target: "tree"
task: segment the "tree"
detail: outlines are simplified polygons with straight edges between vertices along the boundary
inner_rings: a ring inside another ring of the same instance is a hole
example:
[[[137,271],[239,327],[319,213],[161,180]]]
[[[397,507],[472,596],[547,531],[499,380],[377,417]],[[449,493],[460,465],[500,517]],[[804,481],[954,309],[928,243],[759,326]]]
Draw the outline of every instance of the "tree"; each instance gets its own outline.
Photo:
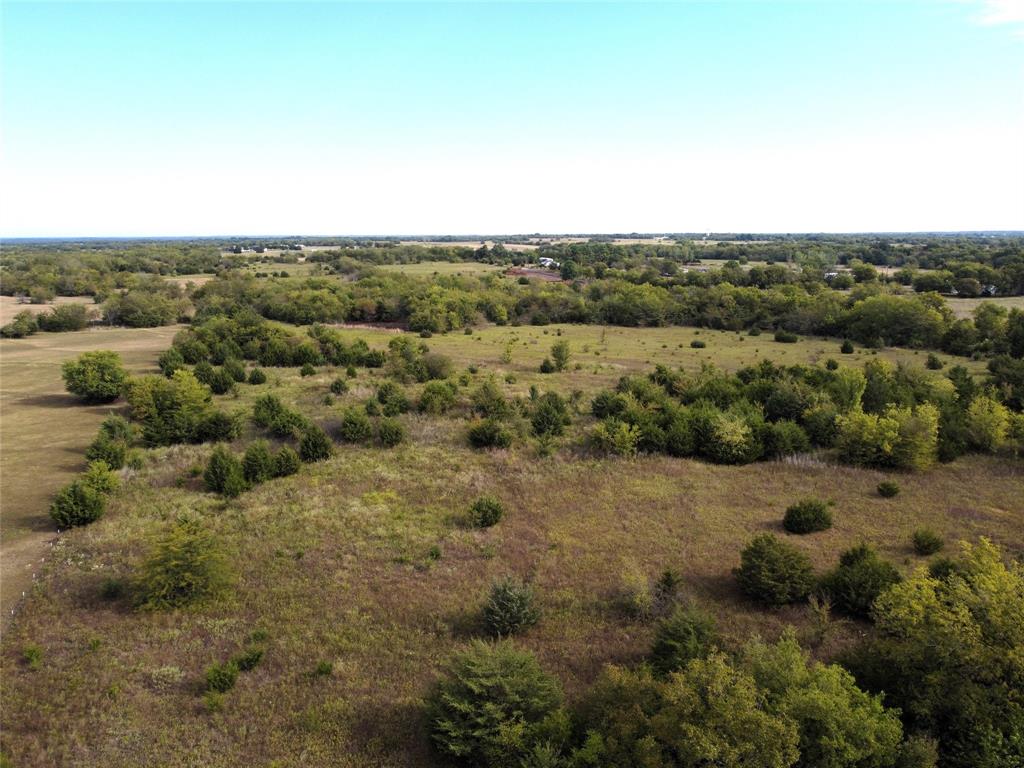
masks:
[[[554,343],[551,349],[551,357],[556,371],[564,371],[570,359],[570,348],[567,340],[561,340]]]
[[[999,448],[1006,440],[1010,421],[1010,414],[1007,408],[990,397],[984,396],[977,396],[970,403],[966,411],[966,426],[971,446],[980,451],[992,452]]]
[[[541,396],[537,401],[531,421],[534,433],[539,436],[545,435],[556,436],[563,434],[565,428],[571,421],[565,400],[558,393],[550,392]]]
[[[271,479],[274,475],[274,458],[270,451],[269,444],[264,440],[256,440],[248,446],[245,452],[242,463],[244,478],[249,484],[258,484]]]
[[[209,389],[198,381],[190,370],[179,369],[168,379],[161,376],[144,376],[131,379],[128,384],[127,395],[135,419],[142,423],[143,440],[148,445],[167,445],[201,440],[200,432],[204,421],[211,413],[211,394]]]
[[[507,578],[493,584],[482,615],[484,625],[491,634],[500,637],[515,634],[536,624],[541,615],[535,604],[534,592],[531,586],[513,578]]]
[[[120,356],[114,351],[93,351],[84,353],[75,360],[65,362],[62,367],[62,373],[66,389],[90,403],[100,403],[111,402],[121,395],[128,377],[127,372],[122,365]]]
[[[228,587],[231,577],[227,559],[213,535],[198,518],[181,516],[154,539],[140,568],[136,584],[139,606],[146,609],[158,609],[177,608],[217,597]]]
[[[435,745],[442,754],[465,765],[501,768],[517,766],[535,747],[543,742],[561,704],[561,693],[557,682],[545,673],[531,654],[516,649],[506,641],[492,645],[477,641],[453,659],[445,678],[440,681],[429,698],[427,710],[430,732]]]
[[[230,498],[238,496],[247,486],[242,464],[234,454],[226,447],[222,445],[217,445],[212,452],[203,476],[207,490],[225,495]]]
[[[742,591],[750,597],[769,606],[778,606],[806,600],[814,584],[813,568],[807,556],[794,547],[779,540],[771,534],[762,534],[755,537],[741,553],[741,566],[734,571]]]
[[[706,658],[713,650],[718,640],[714,621],[710,615],[693,607],[678,606],[669,616],[660,622],[655,632],[655,637],[650,656],[652,667],[657,674],[664,675],[681,670],[693,659]]]
[[[323,429],[316,425],[312,425],[304,432],[299,445],[299,454],[303,462],[310,463],[329,459],[333,452],[333,444]]]
[[[837,608],[852,615],[867,618],[877,597],[887,589],[900,581],[900,574],[894,566],[880,557],[875,549],[868,545],[862,544],[850,549],[841,554],[838,567],[823,578],[822,587],[829,595]]]

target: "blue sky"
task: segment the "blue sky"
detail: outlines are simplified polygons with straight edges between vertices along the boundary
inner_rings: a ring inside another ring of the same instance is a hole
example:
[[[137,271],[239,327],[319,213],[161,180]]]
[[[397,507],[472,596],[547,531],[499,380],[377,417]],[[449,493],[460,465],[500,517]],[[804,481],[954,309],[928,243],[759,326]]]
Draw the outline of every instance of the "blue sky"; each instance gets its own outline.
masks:
[[[937,0],[933,2],[389,4],[299,3],[3,3],[2,29],[0,232],[3,236],[701,231],[811,231],[1024,229],[1024,3],[1019,0]]]

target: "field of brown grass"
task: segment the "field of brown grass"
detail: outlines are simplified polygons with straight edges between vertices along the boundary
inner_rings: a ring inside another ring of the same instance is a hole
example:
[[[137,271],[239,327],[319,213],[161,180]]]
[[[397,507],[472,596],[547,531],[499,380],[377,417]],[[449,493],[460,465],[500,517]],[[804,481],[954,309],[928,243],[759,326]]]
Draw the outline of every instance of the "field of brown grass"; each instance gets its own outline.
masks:
[[[47,312],[56,305],[65,304],[84,304],[91,307],[95,306],[93,297],[89,296],[72,297],[58,296],[52,302],[45,304],[32,304],[22,303],[12,296],[2,295],[0,299],[0,325],[6,324],[12,320],[17,313],[27,310],[37,315]]]

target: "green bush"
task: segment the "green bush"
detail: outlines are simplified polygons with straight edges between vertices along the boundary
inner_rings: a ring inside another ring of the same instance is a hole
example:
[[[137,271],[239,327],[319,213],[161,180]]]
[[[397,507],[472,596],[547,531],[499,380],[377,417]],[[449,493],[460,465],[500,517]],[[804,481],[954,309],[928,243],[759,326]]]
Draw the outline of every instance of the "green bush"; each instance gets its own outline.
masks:
[[[266,375],[262,368],[258,367],[254,367],[250,372],[248,378],[248,383],[251,385],[261,385],[266,383],[267,379]]]
[[[809,449],[810,443],[807,433],[794,421],[782,420],[766,425],[763,433],[764,455],[770,457],[783,457],[805,452]]]
[[[912,538],[915,553],[921,556],[928,556],[939,552],[944,546],[944,541],[941,535],[930,529],[926,528],[922,528],[914,531]]]
[[[301,460],[297,452],[289,446],[282,446],[274,457],[274,477],[281,477],[288,476],[298,472]]]
[[[493,585],[482,612],[483,623],[489,633],[499,637],[512,635],[532,626],[539,620],[540,614],[535,604],[535,595],[531,586],[515,579],[507,578]]]
[[[711,616],[695,608],[679,606],[665,619],[658,623],[650,656],[651,666],[660,676],[681,670],[693,659],[704,658],[712,651],[717,642],[717,634],[714,621]]]
[[[219,493],[230,498],[238,496],[246,488],[246,480],[242,464],[236,456],[226,447],[222,445],[217,445],[211,454],[203,475],[205,485],[208,491]]]
[[[38,321],[35,314],[28,310],[23,310],[15,315],[12,321],[0,329],[0,337],[7,338],[21,338],[32,335],[39,330]]]
[[[382,446],[387,447],[393,447],[403,442],[406,437],[406,430],[399,420],[392,418],[382,418],[378,424],[377,429],[377,433],[378,439]]]
[[[67,391],[80,397],[90,403],[103,403],[112,401],[120,396],[128,379],[128,374],[122,365],[120,355],[111,351],[94,351],[84,353],[75,360],[65,362],[62,367],[62,374]]]
[[[408,411],[410,406],[408,398],[403,388],[393,381],[386,381],[377,388],[376,397],[382,408],[384,416],[395,416]]]
[[[849,340],[844,340],[841,345],[840,350],[841,354],[852,354],[854,351],[854,347],[853,343]]]
[[[929,353],[926,360],[926,367],[930,370],[940,370],[945,366],[939,357],[933,353]]]
[[[543,435],[558,436],[563,434],[565,427],[571,422],[567,405],[564,399],[556,393],[550,392],[540,396],[536,404],[531,419],[531,423],[534,433],[539,436]]]
[[[60,332],[77,331],[86,328],[89,322],[89,309],[83,304],[66,304],[53,307],[49,312],[39,315],[38,320],[39,329],[48,332]]]
[[[86,449],[85,456],[88,461],[104,461],[111,469],[120,469],[124,466],[129,446],[126,442],[109,438],[101,432]]]
[[[539,372],[545,374],[555,373],[556,369],[554,363],[547,357],[545,357],[539,367]]]
[[[431,381],[426,384],[421,393],[418,405],[419,411],[435,415],[440,415],[448,412],[456,403],[456,386],[449,381]]]
[[[176,608],[216,598],[225,590],[230,582],[228,562],[217,541],[198,518],[182,516],[178,518],[154,540],[139,570],[135,586],[139,605],[146,609],[161,609]]]
[[[801,551],[769,534],[763,534],[755,537],[741,553],[741,565],[734,572],[744,594],[766,605],[779,606],[806,600],[814,585],[813,569],[809,559]]]
[[[329,459],[333,452],[333,444],[323,429],[313,424],[303,433],[299,446],[299,454],[303,462],[310,463]]]
[[[337,377],[331,382],[330,389],[331,392],[336,395],[341,395],[347,393],[349,389],[347,382],[342,377]]]
[[[892,498],[899,494],[900,490],[899,484],[892,480],[887,480],[879,483],[876,490],[881,497],[886,498]]]
[[[234,660],[221,663],[217,663],[210,666],[207,670],[205,675],[206,687],[208,691],[214,691],[220,693],[224,693],[233,688],[236,683],[239,671],[239,667]]]
[[[638,427],[615,418],[608,418],[596,425],[591,431],[589,437],[591,443],[596,450],[607,454],[628,457],[636,456],[641,436],[641,431]]]
[[[872,547],[866,544],[861,544],[842,553],[838,567],[822,579],[822,588],[828,595],[837,609],[853,616],[867,618],[876,599],[887,589],[901,580],[900,574],[892,564],[882,559]]]
[[[788,507],[784,516],[783,525],[786,531],[796,534],[805,534],[827,530],[832,527],[832,515],[827,502],[816,499],[808,498],[800,501]]]
[[[777,330],[774,335],[774,341],[782,343],[796,343],[799,339],[797,334],[784,330]]]
[[[561,706],[561,694],[557,681],[543,672],[533,656],[505,642],[492,645],[477,641],[453,659],[445,678],[440,681],[428,699],[427,716],[431,737],[440,754],[461,764],[475,766],[519,766],[546,738],[547,726]]]
[[[368,441],[372,435],[372,425],[366,413],[354,408],[349,408],[344,412],[337,434],[339,439],[344,442],[354,443]]]
[[[300,376],[305,377],[314,376],[317,372],[315,367],[310,363],[306,363],[301,366],[300,371]]]
[[[469,429],[468,438],[471,445],[477,448],[486,448],[490,447],[501,448],[509,448],[513,441],[513,433],[500,422],[494,419],[488,418],[478,422]]]
[[[265,440],[256,440],[248,446],[244,454],[242,462],[243,474],[246,481],[251,484],[259,484],[272,478],[275,474],[274,458],[271,453],[269,445]]]
[[[240,672],[250,671],[260,664],[264,655],[264,649],[256,647],[250,647],[231,660]]]
[[[172,346],[160,354],[158,358],[158,366],[162,374],[166,377],[171,377],[175,371],[184,368],[186,362],[180,351],[176,346]]]
[[[224,363],[221,370],[235,382],[241,383],[246,381],[246,371],[243,363],[237,359],[233,358],[228,358]]]
[[[79,479],[72,482],[60,490],[51,504],[50,515],[59,528],[66,528],[88,524],[102,517],[106,507],[106,499],[105,494]]]
[[[492,496],[482,496],[475,500],[471,506],[469,512],[469,521],[474,527],[481,528],[485,528],[490,527],[498,523],[502,519],[504,512],[504,508],[500,500]]]
[[[693,340],[689,343],[691,348],[700,349],[706,348],[706,342],[702,340]]]

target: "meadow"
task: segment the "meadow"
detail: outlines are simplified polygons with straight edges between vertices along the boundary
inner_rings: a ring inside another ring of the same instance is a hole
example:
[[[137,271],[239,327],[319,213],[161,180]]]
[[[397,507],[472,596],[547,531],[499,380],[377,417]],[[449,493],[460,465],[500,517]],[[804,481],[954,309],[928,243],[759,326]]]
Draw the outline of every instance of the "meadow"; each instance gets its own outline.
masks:
[[[820,455],[731,467],[657,455],[624,459],[595,456],[580,441],[589,416],[576,412],[570,432],[546,458],[526,442],[507,450],[476,451],[466,445],[464,418],[403,415],[409,438],[397,447],[339,446],[331,460],[303,466],[297,475],[269,481],[232,500],[204,492],[201,472],[211,446],[182,445],[146,450],[142,469],[127,470],[103,520],[61,535],[33,590],[3,638],[4,696],[0,749],[16,766],[424,766],[444,764],[430,748],[422,703],[452,653],[480,634],[479,611],[491,581],[511,574],[534,583],[543,619],[517,640],[577,698],[607,663],[638,663],[650,647],[654,626],[625,609],[623,584],[652,579],[668,567],[682,574],[682,595],[711,611],[729,648],[757,634],[773,639],[792,624],[817,657],[830,659],[870,630],[865,622],[835,618],[822,634],[807,605],[765,610],[743,598],[731,573],[744,543],[758,532],[782,534],[782,511],[796,499],[811,495],[835,501],[833,529],[793,541],[824,572],[848,546],[868,541],[906,574],[924,563],[910,545],[913,530],[928,525],[950,542],[986,536],[1015,553],[1024,539],[1021,463],[1011,458],[969,456],[915,475],[841,466]],[[492,326],[422,340],[449,358],[470,389],[493,375],[508,395],[526,395],[529,389],[583,392],[582,412],[595,391],[660,363],[694,372],[707,363],[732,371],[766,357],[785,364],[822,363],[829,357],[857,367],[873,355],[921,366],[925,354],[896,348],[841,355],[836,339],[805,338],[788,345],[760,336],[686,328],[634,329],[553,324],[545,327]],[[34,470],[52,465],[53,448],[41,441],[57,423],[79,453],[106,409],[76,405],[59,392],[59,360],[90,347],[119,348],[136,370],[148,368],[175,329],[163,328],[143,340],[139,331],[44,335],[4,345],[5,432],[38,444],[11,466],[27,490]],[[137,611],[127,598],[105,593],[104,582],[129,580],[153,533],[182,511],[199,512],[228,548],[235,576],[231,596],[213,604],[167,612]],[[363,404],[385,377],[382,370],[360,369],[344,394],[326,399],[341,368],[322,367],[306,377],[296,368],[267,368],[268,382],[215,398],[225,410],[246,412],[258,395],[271,392],[331,430],[345,407]],[[259,637],[266,654],[212,712],[201,697],[205,669],[245,647]],[[466,526],[466,509],[482,493],[500,497],[507,511],[501,523],[484,531]],[[538,366],[557,340],[569,341],[571,356],[566,371],[542,375]],[[381,349],[397,334],[383,329],[345,327],[339,333]],[[895,478],[903,490],[896,499],[882,499],[874,489],[884,478]],[[939,355],[980,375],[984,364]],[[23,394],[8,402],[9,370]],[[259,434],[247,423],[236,451]],[[36,379],[47,377],[47,390],[28,394]],[[67,472],[81,466],[68,453]]]

